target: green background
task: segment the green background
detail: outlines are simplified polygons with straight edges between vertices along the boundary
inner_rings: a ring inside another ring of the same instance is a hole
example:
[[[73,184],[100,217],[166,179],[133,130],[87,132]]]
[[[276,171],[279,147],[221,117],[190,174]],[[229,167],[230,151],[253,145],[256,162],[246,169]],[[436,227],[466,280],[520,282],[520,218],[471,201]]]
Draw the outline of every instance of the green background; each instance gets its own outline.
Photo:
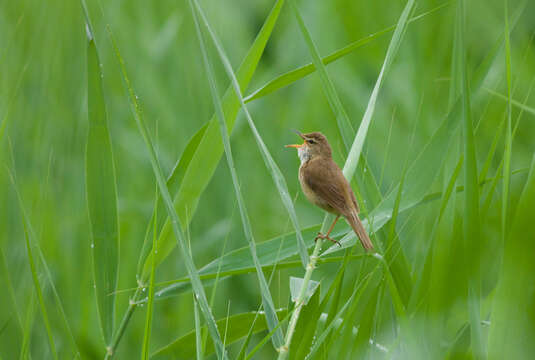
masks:
[[[98,324],[90,253],[91,235],[86,196],[85,153],[88,128],[87,105],[87,45],[82,7],[75,1],[0,1],[0,243],[3,265],[0,271],[0,355],[2,359],[23,358],[26,345],[33,359],[52,358],[29,267],[22,217],[15,189],[19,190],[37,243],[43,252],[82,358],[102,358],[106,352]],[[491,183],[480,186],[480,235],[473,241],[477,254],[462,250],[463,223],[470,221],[462,191],[451,199],[438,230],[432,231],[440,209],[440,199],[408,210],[397,218],[397,231],[413,282],[421,275],[428,245],[433,241],[435,271],[421,306],[403,322],[395,311],[387,282],[382,274],[365,293],[348,327],[365,323],[365,312],[373,312],[372,338],[392,352],[386,353],[364,342],[354,349],[357,339],[334,341],[322,356],[355,356],[361,350],[372,358],[389,358],[399,350],[402,358],[475,357],[465,325],[469,320],[465,283],[475,261],[482,264],[481,314],[484,345],[492,358],[512,344],[492,345],[492,339],[519,332],[534,335],[531,313],[522,313],[522,303],[533,311],[532,266],[529,260],[521,261],[535,250],[528,172],[535,149],[535,98],[529,94],[535,78],[535,6],[529,0],[514,28],[512,19],[521,2],[509,1],[512,96],[512,123],[520,122],[512,146],[511,170],[522,170],[511,177],[507,246],[502,239],[502,180],[498,180],[488,212],[482,211]],[[211,118],[214,108],[189,5],[184,1],[114,1],[88,2],[103,73],[103,87],[115,164],[120,242],[119,280],[116,300],[116,329],[136,285],[135,273],[154,202],[155,182],[148,154],[133,117],[118,62],[105,26],[110,25],[143,111],[164,175],[168,175],[192,136]],[[383,84],[362,153],[384,197],[400,182],[405,161],[412,164],[449,111],[460,70],[452,62],[457,4],[453,2],[410,24]],[[300,140],[289,129],[324,132],[333,147],[335,160],[342,166],[347,152],[317,73],[250,103],[248,108],[263,139],[285,177],[302,228],[321,223],[322,211],[308,203],[300,191],[297,176],[299,161],[294,151],[283,146]],[[297,5],[322,56],[396,23],[406,3],[392,0],[366,1],[301,1]],[[258,243],[294,230],[241,110],[231,136],[234,160],[255,238]],[[247,246],[227,165],[222,157],[187,230],[196,267],[200,268],[220,256],[227,237],[226,251]],[[496,132],[507,115],[506,51],[501,47],[480,90],[470,95],[478,174],[498,133],[497,149],[486,178],[493,178],[504,156],[506,127]],[[326,67],[355,130],[359,126],[390,42],[391,31]],[[200,2],[236,71],[274,3],[273,1],[204,1]],[[285,4],[249,87],[244,92],[246,96],[276,76],[312,61],[289,4]],[[505,24],[504,2],[479,0],[467,2],[465,31],[466,67],[469,78],[503,33]],[[194,329],[192,292],[155,302],[150,350],[156,350]],[[262,301],[255,273],[233,276],[220,282],[212,310],[215,318],[257,310]],[[59,358],[73,358],[75,353],[42,265],[36,266]],[[117,351],[118,359],[139,358],[144,334],[145,306],[135,311]],[[461,125],[447,147],[429,155],[431,160],[445,153],[447,159],[425,194],[443,190],[463,149]],[[299,266],[275,272],[270,288],[276,308],[287,308],[289,301],[289,276],[303,277],[304,270]],[[346,301],[363,274],[371,270],[373,261],[360,258],[348,263],[339,301]],[[156,282],[186,276],[182,256],[176,248],[156,270]],[[322,282],[322,297],[339,270],[339,262],[319,265],[312,278]],[[221,95],[230,82],[209,39],[205,36]],[[357,189],[366,213],[379,203],[366,189]],[[429,11],[445,2],[428,0],[418,2],[413,16]],[[274,358],[275,352],[268,341],[255,358]],[[529,346],[515,348],[517,358],[533,356]],[[518,307],[519,316],[492,317]],[[238,343],[228,347],[232,359],[242,346]],[[255,335],[250,343],[257,344],[267,332]],[[415,344],[426,341],[428,353]],[[464,185],[464,168],[456,181]],[[363,167],[359,167],[355,178],[363,177]],[[381,235],[388,239],[388,224]],[[357,244],[352,253],[363,253]],[[16,187],[10,180],[10,172],[16,179]]]

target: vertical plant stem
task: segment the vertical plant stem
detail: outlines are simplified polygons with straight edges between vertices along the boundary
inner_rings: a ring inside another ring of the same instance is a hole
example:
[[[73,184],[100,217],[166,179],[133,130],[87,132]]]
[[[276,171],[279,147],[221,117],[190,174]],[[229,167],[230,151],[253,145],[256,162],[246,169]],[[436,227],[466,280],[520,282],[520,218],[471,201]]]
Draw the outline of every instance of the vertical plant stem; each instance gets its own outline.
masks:
[[[154,208],[154,216],[153,218],[154,222],[152,250],[152,261],[150,277],[146,320],[145,327],[145,331],[142,352],[142,360],[149,360],[149,348],[152,325],[152,318],[154,299],[154,285],[155,265],[156,259],[155,254],[157,247],[157,225],[158,215],[157,211],[158,207],[158,190],[156,187],[156,197],[155,195],[156,202]]]
[[[353,141],[343,169],[344,176],[348,179],[352,178],[356,170],[357,165],[361,155],[363,146],[374,111],[377,98],[383,82],[384,77],[388,70],[398,49],[406,29],[408,18],[414,7],[414,0],[409,0],[406,5],[399,19],[390,43],[380,72],[377,79],[360,126]],[[295,309],[290,319],[286,335],[285,344],[280,348],[278,359],[283,360],[287,358],[288,352],[301,310],[304,305],[305,296],[308,285],[317,262],[323,241],[321,239],[317,239],[313,252],[308,263],[298,299],[296,300]],[[295,4],[292,3],[292,9],[302,32],[310,45],[313,42],[307,36],[308,32]],[[322,234],[326,231],[328,225],[333,221],[334,215],[328,213],[324,219],[321,229]],[[317,64],[322,67],[321,61]]]

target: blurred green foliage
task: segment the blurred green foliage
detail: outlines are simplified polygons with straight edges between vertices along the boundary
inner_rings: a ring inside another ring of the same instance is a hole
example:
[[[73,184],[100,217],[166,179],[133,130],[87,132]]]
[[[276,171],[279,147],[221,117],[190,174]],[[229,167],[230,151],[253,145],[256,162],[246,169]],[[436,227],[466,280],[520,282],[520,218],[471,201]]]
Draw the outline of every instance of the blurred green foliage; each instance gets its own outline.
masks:
[[[90,254],[91,232],[86,195],[85,156],[88,128],[86,32],[81,6],[77,1],[0,1],[0,282],[0,355],[2,359],[27,358],[26,348],[32,359],[52,358],[28,260],[22,212],[9,173],[13,173],[37,245],[33,254],[59,358],[74,358],[71,331],[83,359],[101,358],[106,354],[98,322]],[[533,172],[528,183],[528,172],[535,149],[535,96],[530,95],[535,76],[535,3],[529,0],[515,23],[513,18],[523,2],[512,0],[508,2],[510,35],[512,114],[513,136],[511,162],[511,181],[507,211],[508,233],[502,235],[502,178],[478,186],[479,234],[475,239],[462,238],[467,216],[464,193],[454,191],[446,202],[442,196],[398,214],[394,236],[387,226],[375,235],[374,243],[398,235],[413,283],[423,283],[409,303],[405,319],[395,309],[395,296],[377,259],[362,256],[358,245],[345,260],[321,262],[312,277],[321,283],[320,310],[307,318],[317,319],[316,339],[330,323],[334,332],[317,351],[326,358],[366,354],[372,358],[471,358],[472,354],[468,288],[473,262],[481,265],[478,296],[483,344],[490,358],[503,358],[505,348],[511,358],[535,357],[524,339],[502,338],[521,330],[524,336],[535,335],[533,316],[532,261],[522,253],[533,249]],[[170,173],[192,136],[214,115],[214,109],[190,9],[186,1],[110,1],[88,2],[103,74],[102,82],[116,170],[120,243],[119,274],[115,324],[117,328],[137,285],[138,262],[154,205],[155,181],[148,154],[134,121],[117,59],[105,27],[111,26],[140,103],[165,176]],[[504,42],[505,14],[503,1],[467,1],[462,47],[456,38],[457,10],[456,1],[410,24],[381,90],[356,176],[359,181],[370,171],[378,183],[380,195],[356,187],[365,215],[400,182],[405,161],[412,165],[463,90],[457,52],[466,52],[466,76],[470,79],[496,43]],[[313,242],[311,226],[319,224],[324,214],[303,198],[297,179],[298,160],[295,153],[282,147],[297,140],[291,129],[322,132],[330,139],[336,161],[342,166],[347,152],[317,73],[247,104],[262,138],[286,179],[308,247]],[[297,4],[322,57],[397,22],[405,1],[334,1],[302,1]],[[238,175],[256,242],[262,242],[293,230],[288,214],[241,111],[230,138]],[[247,246],[236,204],[230,172],[223,159],[203,195],[186,231],[198,269],[229,251]],[[479,176],[497,135],[496,149],[483,180],[502,176],[507,110],[506,53],[501,46],[480,89],[468,94],[474,135],[474,153]],[[391,33],[386,33],[326,67],[354,129],[359,125],[384,59]],[[236,71],[275,1],[202,1],[201,3]],[[285,3],[248,89],[242,89],[246,96],[280,74],[312,61],[289,6]],[[183,342],[193,354],[194,313],[191,292],[155,301],[151,341],[151,353],[185,335]],[[212,311],[217,320],[232,315],[242,337],[248,333],[252,315],[243,316],[247,324],[237,322],[240,314],[258,310],[262,299],[253,269],[246,274],[235,274],[219,281]],[[463,148],[465,123],[454,131],[448,147],[426,155],[432,160],[446,158],[427,194],[447,191],[448,182],[464,187],[464,168],[452,178]],[[292,266],[264,269],[276,308],[289,308],[289,276],[304,276],[295,251]],[[140,358],[146,305],[132,315],[116,353],[118,359]],[[175,249],[156,270],[156,281],[162,282],[187,276],[181,254]],[[213,46],[208,46],[221,96],[230,83]],[[418,1],[414,16],[445,3],[438,0]],[[251,336],[250,351],[267,333],[260,320]],[[271,360],[276,354],[268,341],[254,356]],[[53,281],[71,330],[66,326],[49,280]],[[339,309],[352,309],[348,318],[332,319]],[[228,346],[231,359],[240,352],[240,342]],[[261,257],[265,248],[257,247],[263,265],[270,260]],[[213,288],[211,279],[205,288],[209,298]],[[223,338],[226,322],[217,322]],[[367,329],[358,336],[356,330],[363,323]],[[342,221],[336,228],[340,234],[345,228]],[[506,315],[510,308],[517,310],[511,318]]]

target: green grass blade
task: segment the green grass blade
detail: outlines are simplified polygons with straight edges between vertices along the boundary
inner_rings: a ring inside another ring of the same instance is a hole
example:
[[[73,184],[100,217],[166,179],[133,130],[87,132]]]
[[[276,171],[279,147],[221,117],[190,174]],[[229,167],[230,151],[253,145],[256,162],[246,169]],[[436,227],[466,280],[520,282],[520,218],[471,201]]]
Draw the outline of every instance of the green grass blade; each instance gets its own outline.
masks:
[[[424,301],[429,284],[433,263],[433,251],[436,234],[439,225],[442,218],[443,217],[452,194],[457,180],[462,169],[464,158],[462,155],[451,175],[447,184],[444,194],[441,198],[441,202],[438,216],[434,224],[431,232],[430,239],[425,255],[424,264],[422,269],[416,268],[417,279],[415,282],[414,289],[409,304],[409,313],[412,313],[417,310],[419,304]]]
[[[509,103],[513,105],[521,110],[525,111],[535,116],[535,108],[531,107],[527,105],[526,104],[514,99],[509,99],[509,96],[506,96],[491,89],[486,87],[483,87],[483,89],[492,95],[504,100],[508,101],[508,106],[509,108]]]
[[[256,352],[260,350],[272,337],[277,330],[278,330],[282,323],[283,323],[288,320],[289,317],[292,313],[292,311],[287,311],[287,312],[285,316],[280,318],[278,326],[274,329],[269,332],[247,355],[244,360],[248,360],[252,358]]]
[[[202,337],[203,333],[201,325],[199,312],[197,303],[193,297],[194,310],[195,326],[195,337],[196,355],[196,359],[198,360],[202,360],[203,358],[204,349],[203,344],[204,343]]]
[[[178,338],[169,344],[157,350],[151,355],[151,359],[190,359],[195,358],[196,354],[195,329]],[[227,339],[226,344],[231,345],[248,335],[251,324],[258,313],[253,311],[234,315],[217,320],[217,325],[220,331],[224,331],[226,325],[228,326]],[[255,323],[253,333],[257,333],[268,329],[264,316],[259,316]],[[214,354],[214,349],[213,342],[210,340],[206,346],[206,355]],[[288,314],[286,309],[277,310],[277,316],[281,321]]]
[[[267,323],[270,330],[276,328],[278,324],[278,320],[270,291],[259,261],[256,250],[256,246],[248,213],[240,188],[239,181],[235,167],[229,137],[227,130],[222,106],[219,98],[211,63],[208,57],[203,37],[196,12],[198,12],[210,34],[220,54],[220,56],[226,67],[230,66],[205,16],[197,1],[191,0],[189,1],[194,20],[206,70],[210,84],[210,88],[219,124],[228,166],[230,170],[236,198],[240,212],[244,233],[249,245],[252,259],[255,266],[262,297],[262,302],[265,313]],[[278,330],[273,337],[273,345],[277,348],[281,346],[283,337],[282,330]],[[229,74],[235,87],[235,90],[243,105],[243,101],[236,78],[231,69]],[[301,233],[296,228],[297,235]],[[248,114],[245,107],[242,109]],[[290,202],[293,209],[293,204],[290,198]]]
[[[188,166],[175,199],[175,204],[179,217],[185,219],[186,208],[191,218],[194,214],[200,197],[206,188],[214,173],[224,150],[217,119],[214,115],[211,119],[201,140],[190,161],[191,164],[202,164],[202,166]],[[284,0],[278,0],[273,7],[237,72],[236,74],[241,89],[246,89],[254,73],[280,13]],[[232,130],[240,107],[240,103],[231,85],[226,91],[222,99],[222,104],[229,134]],[[158,241],[159,246],[157,264],[161,263],[169,254],[175,245],[173,240],[170,236],[170,224],[167,222]],[[147,264],[148,258],[144,269],[151,269]]]
[[[250,94],[245,99],[246,103],[265,96],[289,85],[315,72],[317,68],[313,62],[285,73],[268,82],[264,85]],[[322,64],[327,65],[351,53],[361,47],[375,40],[392,31],[396,28],[396,24],[351,43],[327,56],[322,58]],[[446,2],[430,10],[410,19],[409,23],[416,21],[442,9],[450,4],[450,2]]]
[[[153,227],[152,260],[152,264],[149,283],[149,291],[147,305],[147,312],[146,316],[144,336],[143,341],[142,353],[141,360],[149,360],[149,349],[152,326],[152,320],[154,300],[154,293],[155,283],[154,279],[155,271],[155,256],[154,252],[157,248],[157,242],[158,210],[158,192],[156,189],[156,201],[154,209],[153,220]],[[195,312],[197,316],[197,307],[195,307]]]
[[[158,266],[160,259],[151,250],[154,226],[154,214],[157,213],[157,222],[156,235],[160,233],[167,217],[164,205],[160,198],[157,202],[158,206],[154,208],[152,217],[148,224],[143,246],[138,263],[137,274],[138,281],[144,282],[151,272],[152,266],[152,255],[155,258]],[[191,165],[191,160],[196,151],[209,123],[205,123],[194,135],[189,141],[182,154],[173,169],[167,181],[167,186],[172,197],[175,197],[187,169]]]
[[[33,291],[30,296],[29,303],[27,306],[27,310],[23,330],[23,335],[20,354],[19,359],[21,360],[32,359],[29,355],[29,351],[32,329],[34,324],[35,302],[35,294]]]
[[[238,80],[226,55],[224,50],[215,33],[212,29],[197,1],[195,3],[203,21],[214,44],[225,69],[234,89],[255,139],[258,147],[265,163],[271,175],[279,193],[282,201],[285,206],[297,235],[299,253],[304,269],[308,262],[308,256],[295,210],[292,199],[289,193],[286,181],[278,166],[275,162],[260,135],[245,104]]]
[[[9,269],[7,264],[7,260],[3,250],[0,246],[0,261],[2,265],[1,268],[5,278],[3,281],[4,285],[5,283],[9,294],[9,298],[13,310],[12,313],[14,313],[17,321],[17,325],[23,333],[23,323],[19,308],[17,303],[14,289],[12,283]]]
[[[463,221],[465,269],[468,280],[468,307],[470,322],[472,352],[475,359],[483,359],[485,352],[481,333],[480,314],[481,282],[481,268],[480,258],[481,248],[479,206],[479,192],[476,153],[473,129],[470,88],[467,72],[465,36],[465,1],[459,1],[457,16],[459,34],[460,60],[461,94],[463,113],[463,139],[465,164],[464,169],[465,190],[464,195],[464,217]]]
[[[531,168],[512,221],[512,226],[505,245],[501,274],[494,298],[490,324],[488,352],[491,359],[513,358],[517,359],[530,358],[535,352],[535,345],[532,340],[535,335],[533,304],[535,300],[535,289],[529,276],[522,276],[522,274],[532,274],[535,270],[535,264],[532,260],[532,255],[535,250],[535,245],[533,241],[535,234],[533,223],[532,210],[535,206],[535,157],[533,157]],[[510,302],[514,298],[514,305]]]
[[[383,287],[382,282],[381,285],[373,290],[373,294],[365,305],[365,309],[362,317],[359,322],[358,331],[356,337],[349,346],[346,347],[342,346],[341,349],[353,349],[351,356],[351,358],[358,359],[364,359],[369,357],[370,343],[373,327],[373,323],[376,312],[376,303],[378,299],[379,290]],[[347,338],[352,340],[353,324],[349,322],[349,326],[344,330],[346,338]]]
[[[370,283],[372,278],[375,273],[380,267],[379,265],[376,265],[373,270],[369,273],[365,275],[361,282],[355,287],[351,295],[334,317],[334,319],[343,318],[344,320],[346,311],[348,308],[355,307],[361,298],[364,292],[367,288]],[[330,333],[335,327],[337,322],[333,320],[317,337],[305,359],[312,359],[321,346],[325,341]],[[349,309],[348,313],[352,311]]]
[[[348,178],[352,178],[356,168],[368,130],[373,115],[375,110],[375,105],[385,76],[388,71],[393,60],[396,55],[407,27],[407,21],[410,14],[413,10],[414,4],[414,0],[409,0],[406,5],[398,21],[397,25],[390,43],[380,72],[371,95],[363,118],[351,147],[349,154],[343,169],[344,175]]]
[[[354,135],[354,131],[348,116],[334,87],[334,85],[328,75],[317,48],[293,0],[289,0],[295,17],[302,35],[307,45],[310,54],[313,60],[313,64],[318,71],[322,84],[323,91],[336,118],[339,129],[346,147],[349,147]]]
[[[117,196],[114,161],[102,84],[102,74],[98,55],[88,14],[86,12],[87,50],[87,100],[89,127],[86,146],[86,189],[87,203],[91,228],[91,249],[95,289],[98,313],[102,333],[105,344],[109,346],[112,340],[115,314],[115,292],[117,287],[119,256],[119,233],[117,209]]]
[[[193,260],[188,251],[184,235],[178,215],[175,209],[165,180],[160,167],[152,141],[149,136],[146,125],[142,116],[142,112],[127,74],[125,64],[109,27],[107,28],[114,47],[115,53],[117,57],[121,68],[122,76],[127,88],[133,114],[148,151],[151,164],[157,183],[159,191],[162,195],[163,200],[172,225],[173,232],[180,249],[186,268],[191,279],[192,286],[196,297],[199,302],[200,308],[207,324],[212,338],[215,344],[216,352],[219,359],[227,359],[228,357],[210,308],[207,301],[206,295]]]
[[[506,79],[507,87],[507,116],[505,136],[504,162],[503,171],[502,194],[502,212],[501,216],[502,224],[502,240],[504,243],[507,236],[508,226],[508,213],[510,180],[512,149],[512,102],[511,57],[508,8],[508,4],[507,0],[504,0],[504,10],[505,26],[504,30],[505,55]]]
[[[301,321],[297,325],[295,332],[295,338],[300,340],[297,342],[293,342],[290,349],[290,359],[304,359],[312,344],[314,335],[319,324],[319,319],[321,315],[320,300],[321,288],[319,283],[313,294],[304,308],[300,316]]]
[[[15,190],[21,213],[26,245],[27,254],[34,286],[38,299],[44,324],[46,329],[50,351],[54,359],[57,360],[58,358],[56,347],[49,320],[48,313],[44,300],[37,270],[37,265],[35,261],[32,249],[35,239],[30,239],[31,235],[29,231],[30,225],[17,184],[12,174],[9,173],[10,180]]]

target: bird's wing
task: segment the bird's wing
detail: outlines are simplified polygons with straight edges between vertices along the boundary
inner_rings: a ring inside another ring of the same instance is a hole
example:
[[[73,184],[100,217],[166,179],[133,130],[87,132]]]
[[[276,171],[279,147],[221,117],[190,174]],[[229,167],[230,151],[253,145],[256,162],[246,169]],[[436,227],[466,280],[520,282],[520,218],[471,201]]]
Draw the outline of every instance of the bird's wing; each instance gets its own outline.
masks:
[[[350,188],[350,196],[355,207],[357,213],[360,213],[360,209],[353,191],[350,186],[349,190]]]
[[[320,165],[311,160],[308,166],[303,169],[304,172],[303,177],[310,189],[339,213],[345,216],[350,213],[352,209],[348,208],[348,203],[355,200],[353,194],[353,199],[349,198],[351,195],[347,193],[346,189],[351,188],[344,186],[347,182],[340,168],[332,161],[322,161]]]

